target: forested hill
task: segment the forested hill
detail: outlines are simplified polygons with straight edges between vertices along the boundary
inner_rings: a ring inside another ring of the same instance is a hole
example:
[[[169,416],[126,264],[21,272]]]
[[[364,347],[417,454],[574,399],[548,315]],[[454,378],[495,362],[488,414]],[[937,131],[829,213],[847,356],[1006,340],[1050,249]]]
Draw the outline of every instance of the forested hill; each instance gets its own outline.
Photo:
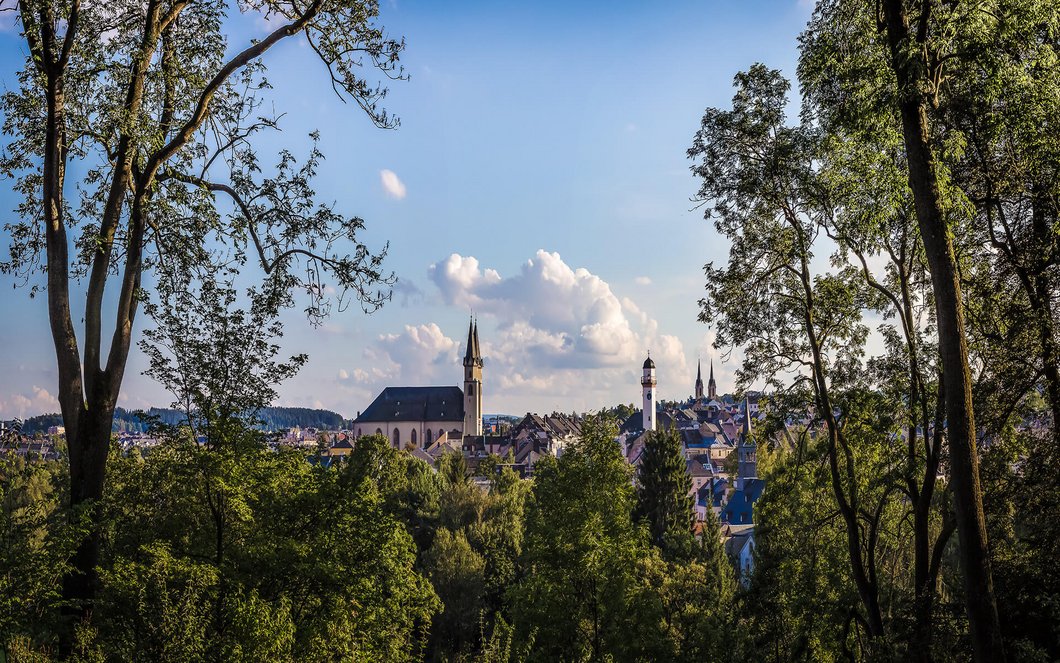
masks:
[[[262,422],[261,427],[267,430],[287,429],[296,427],[335,430],[345,428],[345,421],[340,414],[328,410],[298,407],[267,407],[260,412],[258,417]],[[144,432],[146,425],[135,411],[131,411],[116,407],[112,431],[117,432]],[[23,425],[23,432],[31,435],[38,432],[44,432],[51,426],[63,426],[61,415],[53,413],[40,415],[27,419]],[[150,408],[146,413],[151,416],[158,417],[161,422],[173,425],[180,423],[184,418],[183,413],[175,409],[161,408]]]

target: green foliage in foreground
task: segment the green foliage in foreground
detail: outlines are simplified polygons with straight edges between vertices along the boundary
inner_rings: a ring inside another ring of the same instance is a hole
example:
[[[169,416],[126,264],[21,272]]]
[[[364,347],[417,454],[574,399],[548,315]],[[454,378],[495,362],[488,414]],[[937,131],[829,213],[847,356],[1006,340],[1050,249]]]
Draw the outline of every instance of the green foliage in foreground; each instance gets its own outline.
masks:
[[[311,465],[304,454],[288,450],[272,451],[247,439],[242,447],[210,451],[175,437],[143,458],[138,454],[112,457],[109,499],[101,506],[104,536],[100,597],[91,630],[83,642],[82,656],[126,661],[419,660],[438,601],[426,578],[415,570],[416,548],[404,525],[385,510],[384,486],[374,477],[355,474],[355,463],[336,470]],[[34,560],[40,590],[2,587],[4,599],[30,601],[55,619],[55,595],[65,549],[60,545],[41,545],[50,555]],[[22,647],[47,654],[55,645],[48,631],[5,620],[3,634],[8,643],[17,632]]]

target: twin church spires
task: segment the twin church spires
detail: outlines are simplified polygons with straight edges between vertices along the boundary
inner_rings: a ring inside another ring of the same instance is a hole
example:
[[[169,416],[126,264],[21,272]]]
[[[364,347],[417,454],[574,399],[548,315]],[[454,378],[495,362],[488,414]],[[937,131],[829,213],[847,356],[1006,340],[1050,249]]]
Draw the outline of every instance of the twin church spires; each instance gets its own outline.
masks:
[[[704,400],[704,390],[701,372],[701,359],[697,367],[697,378],[695,384],[695,400]],[[716,389],[716,385],[713,368],[713,360],[711,360],[707,397],[708,400],[716,400],[717,396]]]
[[[467,349],[463,360],[464,372],[464,412],[463,435],[483,436],[482,406],[483,362],[480,349],[477,328],[477,322],[473,318],[469,323]]]

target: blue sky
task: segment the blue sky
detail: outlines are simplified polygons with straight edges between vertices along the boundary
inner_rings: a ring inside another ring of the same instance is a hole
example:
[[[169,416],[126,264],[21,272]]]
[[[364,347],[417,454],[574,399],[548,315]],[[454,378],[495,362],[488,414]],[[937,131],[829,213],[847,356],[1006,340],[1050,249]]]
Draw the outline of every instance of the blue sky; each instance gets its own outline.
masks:
[[[697,357],[711,358],[710,331],[696,320],[704,262],[724,259],[728,248],[688,200],[697,188],[684,155],[705,107],[730,104],[732,75],[759,60],[793,77],[797,36],[811,13],[806,0],[629,2],[444,2],[383,0],[379,22],[408,42],[402,59],[411,80],[393,83],[385,106],[402,120],[396,131],[376,130],[356,107],[342,103],[330,91],[323,68],[305,45],[292,41],[268,53],[266,62],[284,132],[261,143],[264,155],[281,146],[304,148],[306,132],[319,128],[327,158],[317,183],[318,196],[367,221],[363,240],[375,247],[391,243],[387,266],[401,279],[393,301],[370,317],[353,307],[314,329],[296,312],[286,319],[285,351],[310,354],[308,366],[281,389],[279,404],[325,407],[353,417],[386,385],[458,383],[469,310],[477,311],[485,360],[487,412],[582,411],[639,399],[638,369],[648,348],[658,364],[660,398],[690,395]],[[55,408],[56,377],[44,302],[5,277],[0,292],[0,417],[32,415]],[[128,408],[168,404],[171,398],[142,373],[143,358],[134,352],[120,402]],[[0,85],[13,87],[24,49],[11,26],[0,26]],[[0,189],[0,214],[11,215],[17,201],[7,182]],[[720,389],[730,389],[733,361],[715,361]],[[253,37],[261,22],[247,20],[247,33],[233,36],[233,43]]]

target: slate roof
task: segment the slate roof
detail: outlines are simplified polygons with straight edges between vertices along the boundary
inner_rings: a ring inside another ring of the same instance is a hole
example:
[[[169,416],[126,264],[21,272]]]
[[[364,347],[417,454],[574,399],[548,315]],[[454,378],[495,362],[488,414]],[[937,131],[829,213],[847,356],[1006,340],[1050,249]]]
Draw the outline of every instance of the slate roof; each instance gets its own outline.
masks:
[[[436,421],[463,421],[464,415],[462,389],[454,386],[437,386],[433,387],[387,387],[355,421],[355,423],[370,422]]]
[[[708,459],[706,463],[699,461],[690,459],[686,461],[686,469],[689,475],[693,477],[705,477],[709,478],[713,476],[713,471]]]
[[[748,524],[753,523],[753,505],[761,495],[765,485],[764,479],[748,479],[744,481],[743,488],[734,492],[722,512],[722,521],[734,524]]]
[[[643,421],[643,414],[642,410],[638,409],[625,420],[620,427],[620,432],[627,433],[639,432],[644,430]]]
[[[729,525],[727,532],[722,533],[728,535],[724,542],[725,552],[732,557],[738,557],[746,545],[753,540],[754,534],[754,525],[746,524],[748,525]]]
[[[433,467],[435,459],[417,446],[410,451],[410,455],[420,460],[425,462]]]

